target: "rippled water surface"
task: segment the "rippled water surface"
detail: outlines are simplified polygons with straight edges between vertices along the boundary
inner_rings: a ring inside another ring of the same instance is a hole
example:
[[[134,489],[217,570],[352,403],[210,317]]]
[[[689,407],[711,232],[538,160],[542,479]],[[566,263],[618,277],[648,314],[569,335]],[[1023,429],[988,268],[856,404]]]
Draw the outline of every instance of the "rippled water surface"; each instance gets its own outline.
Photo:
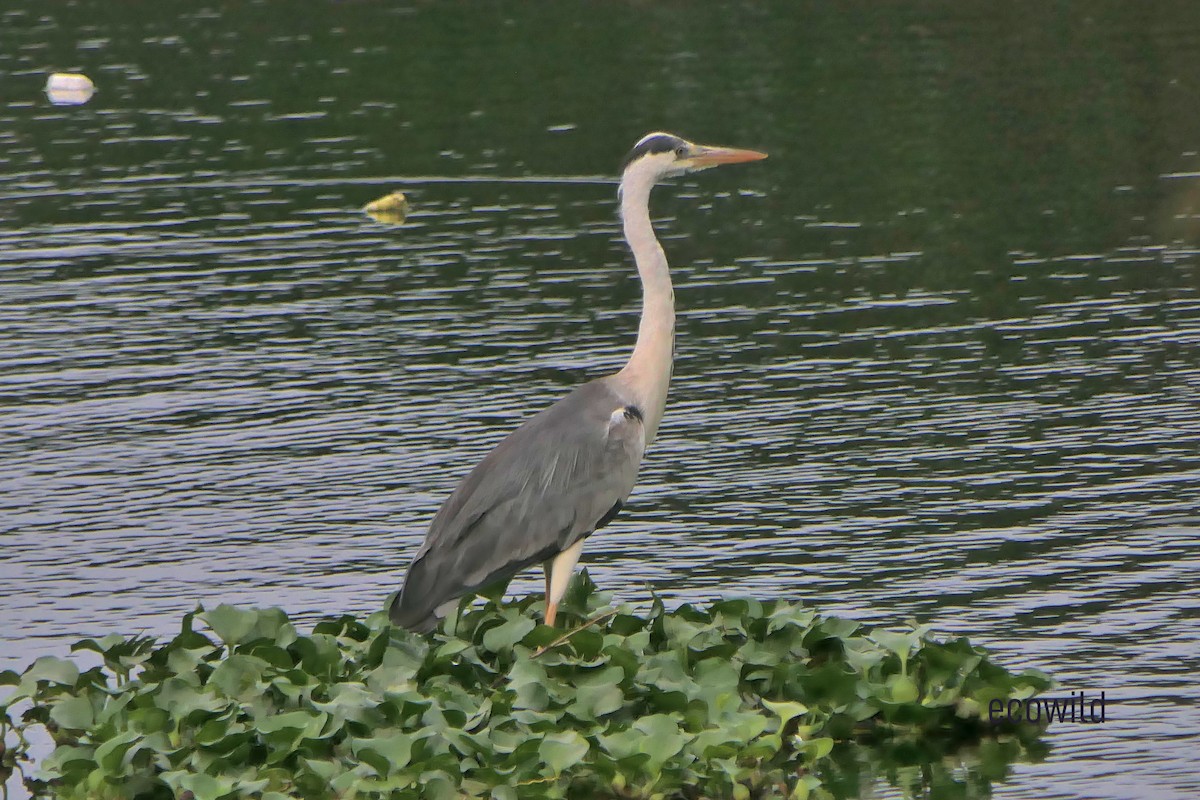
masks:
[[[1200,795],[1200,594],[1200,13],[1190,3],[1089,5],[1089,15],[1048,8],[1012,16],[983,2],[886,11],[869,4],[682,8],[616,4],[581,15],[563,8],[324,5],[299,18],[280,6],[128,8],[88,2],[50,6],[17,0],[0,13],[0,667],[16,667],[90,634],[169,633],[196,603],[277,604],[302,617],[375,610],[396,587],[440,500],[504,432],[584,379],[618,368],[633,342],[640,292],[615,219],[615,166],[632,141],[653,128],[771,152],[770,161],[707,173],[658,190],[654,210],[676,280],[679,340],[669,410],[626,514],[587,544],[584,560],[598,582],[624,599],[705,599],[728,593],[798,596],[826,611],[886,625],[914,617],[988,645],[1005,664],[1049,670],[1065,690],[1106,691],[1108,722],[1051,728],[1049,756],[992,785],[999,798],[1182,798]],[[39,92],[51,71],[86,71],[100,91],[85,107],[53,107]],[[393,188],[406,190],[415,209],[404,226],[377,224],[356,209]],[[513,589],[537,590],[541,573],[529,573]]]

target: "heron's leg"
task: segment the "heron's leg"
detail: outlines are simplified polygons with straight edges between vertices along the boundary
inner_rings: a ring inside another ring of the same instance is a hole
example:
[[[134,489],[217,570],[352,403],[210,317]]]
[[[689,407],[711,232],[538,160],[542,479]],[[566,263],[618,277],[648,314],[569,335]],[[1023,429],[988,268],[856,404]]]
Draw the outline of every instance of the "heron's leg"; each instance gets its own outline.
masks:
[[[581,539],[548,561],[547,578],[547,588],[545,621],[547,625],[554,626],[558,605],[564,595],[573,571],[579,560],[585,539]]]

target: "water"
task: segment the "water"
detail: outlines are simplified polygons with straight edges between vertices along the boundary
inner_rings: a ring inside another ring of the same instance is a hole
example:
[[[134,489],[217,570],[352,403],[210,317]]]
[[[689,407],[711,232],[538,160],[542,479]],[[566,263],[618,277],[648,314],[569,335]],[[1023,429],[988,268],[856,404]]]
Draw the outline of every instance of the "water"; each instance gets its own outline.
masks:
[[[14,0],[0,19],[0,543],[0,669],[66,650],[74,639],[110,632],[168,634],[195,603],[277,604],[302,617],[375,610],[395,587],[431,516],[458,478],[510,428],[584,379],[620,367],[636,331],[639,287],[619,237],[612,172],[629,145],[649,129],[771,152],[770,161],[707,173],[658,190],[654,210],[677,283],[679,348],[668,413],[627,512],[584,550],[593,577],[624,599],[789,595],[872,624],[915,618],[988,645],[1005,664],[1045,668],[1068,690],[1106,691],[1111,705],[1105,725],[1053,727],[1050,756],[992,785],[998,798],[1186,798],[1200,793],[1196,764],[1200,655],[1200,410],[1200,11],[1188,3],[1030,7],[1018,13],[980,2],[886,10],[867,5],[525,7],[327,5],[296,16],[277,6],[115,9],[91,1],[50,7]],[[100,91],[85,107],[51,107],[39,91],[52,71],[86,72]],[[356,209],[393,188],[407,191],[415,211],[401,228],[375,223]],[[513,589],[537,590],[541,575],[528,573]],[[884,783],[863,792],[897,797]]]

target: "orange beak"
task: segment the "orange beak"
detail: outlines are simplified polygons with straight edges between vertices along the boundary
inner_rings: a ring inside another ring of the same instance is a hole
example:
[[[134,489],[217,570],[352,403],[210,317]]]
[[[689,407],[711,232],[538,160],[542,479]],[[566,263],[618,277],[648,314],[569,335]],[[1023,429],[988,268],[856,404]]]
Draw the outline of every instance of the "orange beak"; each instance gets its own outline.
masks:
[[[702,169],[713,166],[761,160],[767,158],[767,154],[752,150],[721,147],[713,147],[697,145],[687,160],[696,168]]]

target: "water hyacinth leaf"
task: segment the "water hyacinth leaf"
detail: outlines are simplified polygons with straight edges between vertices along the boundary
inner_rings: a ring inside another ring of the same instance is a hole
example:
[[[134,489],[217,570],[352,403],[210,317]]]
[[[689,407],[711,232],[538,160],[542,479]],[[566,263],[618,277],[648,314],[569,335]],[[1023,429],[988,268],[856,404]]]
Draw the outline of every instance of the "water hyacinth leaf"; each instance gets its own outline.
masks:
[[[559,639],[563,633],[561,629],[543,624],[536,624],[533,630],[521,639],[521,644],[528,648],[535,649],[547,647]]]
[[[214,712],[228,707],[228,700],[212,692],[211,687],[199,687],[196,675],[185,675],[165,678],[157,687],[157,691],[153,693],[153,702],[155,706],[180,718],[184,717],[195,711]]]
[[[740,679],[739,669],[725,659],[709,658],[696,664],[694,671],[697,681],[703,685],[724,690],[736,690]]]
[[[807,800],[813,796],[813,792],[821,787],[821,779],[812,775],[805,775],[798,778],[794,787],[789,796],[789,800]]]
[[[589,684],[578,688],[576,693],[575,700],[567,709],[568,713],[583,721],[591,721],[612,713],[623,707],[624,703],[624,695],[615,683],[607,684]]]
[[[528,741],[524,733],[517,730],[507,730],[497,727],[490,727],[488,733],[491,743],[492,752],[502,755],[507,755],[514,752],[518,747]]]
[[[846,644],[844,651],[844,656],[849,665],[858,672],[866,673],[889,657],[888,652],[872,646],[865,640],[855,640]]]
[[[894,653],[845,622],[794,605],[738,599],[668,611],[657,598],[645,618],[629,606],[598,615],[592,609],[604,596],[585,586],[574,609],[564,606],[567,630],[533,625],[542,597],[465,603],[455,627],[420,636],[391,627],[385,613],[322,620],[310,635],[300,636],[279,610],[230,616],[223,634],[241,640],[225,647],[191,630],[187,617],[176,639],[147,646],[143,640],[89,640],[78,650],[106,649],[108,661],[124,670],[143,657],[145,667],[132,682],[94,668],[69,683],[5,674],[34,705],[19,727],[53,721],[64,738],[42,763],[45,778],[59,781],[63,797],[92,797],[90,781],[124,798],[166,785],[179,798],[184,775],[206,775],[219,782],[195,786],[202,792],[263,798],[352,796],[364,800],[394,796],[597,797],[650,795],[736,797],[769,785],[776,794],[818,793],[811,769],[830,754],[833,740],[865,731],[879,737],[983,735],[985,747],[992,729],[979,720],[988,699],[1030,695],[1047,686],[1044,676],[1010,674],[965,641],[913,641],[906,687]],[[537,645],[572,631],[559,646],[535,655]],[[921,702],[897,703],[916,687]]]
[[[285,649],[272,642],[260,639],[239,649],[239,653],[256,657],[276,669],[290,670],[296,662],[293,656]]]
[[[141,735],[135,731],[125,731],[104,742],[97,747],[94,756],[97,764],[109,773],[116,773],[119,769],[126,753],[133,745],[141,739]]]
[[[126,718],[130,727],[145,734],[151,734],[166,731],[171,725],[171,717],[165,710],[152,705],[145,705],[128,711]]]
[[[903,633],[877,629],[868,634],[868,638],[900,656],[902,661],[906,661],[912,649],[920,638],[922,631],[915,631]]]
[[[491,800],[519,800],[520,797],[516,788],[508,785],[494,785],[490,791],[490,796]]]
[[[668,760],[680,752],[693,737],[681,730],[678,719],[664,714],[657,714],[641,718],[634,723],[633,728],[643,734],[638,745],[638,752],[649,757],[648,766],[651,771],[657,771]]]
[[[48,756],[39,763],[38,776],[44,780],[56,780],[62,778],[71,773],[90,772],[95,765],[95,748],[91,746],[60,745]]]
[[[529,720],[536,718],[516,713],[525,711],[542,712],[547,711],[550,706],[550,695],[544,684],[530,682],[517,687],[516,696],[512,702],[512,707],[514,711],[514,716],[526,724],[532,724]]]
[[[744,642],[737,650],[738,656],[744,664],[768,667],[773,667],[779,664],[782,658],[781,654],[771,647],[762,644],[751,639]]]
[[[725,723],[732,718],[740,716],[742,704],[740,695],[734,691],[723,691],[719,690],[705,693],[702,698],[707,705],[709,718],[712,722]]]
[[[531,683],[543,683],[549,678],[542,660],[538,659],[527,658],[518,660],[510,669],[507,676],[507,682],[510,688],[515,689]]]
[[[636,655],[629,650],[615,644],[608,644],[601,650],[610,665],[620,668],[623,674],[619,683],[626,684],[636,676],[640,667],[640,663]]]
[[[780,721],[780,728],[786,727],[791,720],[808,712],[808,707],[800,703],[783,701],[781,702],[775,702],[768,700],[764,700],[762,704],[778,717]]]
[[[444,771],[437,771],[421,775],[421,797],[425,800],[459,800],[460,796],[455,784],[449,774]]]
[[[767,634],[775,633],[789,627],[803,632],[808,630],[816,618],[816,611],[809,609],[803,609],[798,605],[783,604],[772,611],[768,619]]]
[[[483,634],[482,646],[492,653],[509,651],[537,626],[532,619],[525,617],[514,617],[500,625],[489,629]]]
[[[674,713],[682,713],[689,708],[689,698],[683,691],[657,691],[650,694],[646,699],[647,704],[655,711]]]
[[[608,630],[617,635],[623,637],[627,637],[645,628],[646,621],[635,615],[627,613],[619,613],[611,619],[608,626]]]
[[[342,655],[337,638],[329,634],[314,633],[310,636],[300,636],[287,648],[299,657],[301,667],[309,674],[320,679],[329,680],[336,674],[342,663]]]
[[[256,721],[257,730],[265,734],[286,730],[299,732],[305,738],[313,738],[319,735],[329,717],[325,712],[315,713],[303,710],[299,710],[272,715]]]
[[[236,645],[249,635],[254,628],[258,618],[257,610],[240,609],[229,605],[222,604],[216,608],[201,614],[201,618],[208,624],[216,635],[227,645]]]
[[[320,621],[314,626],[313,635],[329,636],[335,638],[348,636],[353,638],[353,630],[358,624],[356,618],[344,614],[338,617],[328,617]]]
[[[723,728],[712,728],[699,732],[688,746],[701,758],[710,759],[730,758],[737,756],[745,742],[735,737],[730,731]]]
[[[683,648],[706,628],[702,625],[684,616],[672,616],[663,618],[663,629],[665,634],[675,647]]]
[[[751,611],[751,604],[748,598],[734,598],[730,599],[719,600],[710,605],[709,612],[715,617],[720,615],[739,620],[748,615],[755,617],[761,616],[762,610],[761,605],[756,602],[757,608],[757,613]]]
[[[316,758],[302,758],[298,760],[303,770],[309,771],[322,782],[328,783],[334,780],[346,770],[347,765]]]
[[[233,699],[240,698],[249,693],[257,694],[261,692],[264,673],[270,668],[269,664],[253,656],[235,654],[228,657],[216,667],[208,681],[208,686],[217,688],[226,697]]]
[[[180,776],[174,785],[178,793],[190,792],[195,800],[219,800],[233,791],[233,782],[226,778],[204,774],[188,773]]]
[[[769,724],[768,720],[758,713],[744,713],[730,714],[725,716],[723,723],[738,740],[745,742],[750,742],[765,732]]]
[[[597,592],[597,586],[591,578],[588,571],[585,567],[573,576],[563,597],[562,605],[573,610],[585,612],[589,609],[589,602]]]
[[[329,787],[333,792],[335,797],[339,798],[357,795],[357,789],[365,779],[371,777],[372,771],[370,767],[364,764],[359,764],[348,770],[336,775],[329,783]]]
[[[573,682],[577,688],[594,687],[615,688],[621,684],[624,679],[624,670],[618,666],[608,666],[601,668],[589,668],[585,670],[576,670],[573,676]]]
[[[345,720],[364,722],[375,717],[373,706],[376,698],[375,694],[367,690],[365,684],[344,682],[333,685],[329,691],[329,700],[325,702],[312,701],[313,707],[328,714],[339,723]]]
[[[782,736],[777,733],[763,733],[755,738],[742,748],[741,754],[743,758],[748,758],[764,760],[769,759],[776,755],[782,749]]]
[[[50,656],[44,656],[39,658],[27,669],[22,677],[27,680],[42,681],[68,686],[73,686],[77,683],[80,673],[78,668],[73,662]]]
[[[579,763],[588,752],[589,744],[581,735],[574,731],[565,731],[559,733],[549,734],[541,742],[538,752],[541,759],[550,769],[554,774],[558,774]]]
[[[402,770],[410,763],[415,737],[411,734],[403,732],[394,732],[370,738],[352,740],[352,752],[375,769],[382,777],[386,777],[396,771]]]
[[[460,639],[454,639],[444,643],[444,644],[437,648],[433,655],[433,661],[438,662],[451,660],[455,656],[472,647],[471,643]]]
[[[621,761],[635,755],[640,755],[640,744],[645,735],[642,731],[635,729],[628,729],[612,733],[600,735],[598,740],[602,748],[610,754],[614,760]]]
[[[464,730],[472,731],[477,729],[489,720],[492,714],[493,702],[491,698],[488,698],[465,720],[462,726]]]
[[[414,674],[424,665],[430,650],[430,643],[407,632],[397,635],[393,628],[389,644],[379,665],[393,668],[409,670]]]
[[[0,722],[3,722],[9,712],[10,708],[20,703],[25,700],[35,697],[39,695],[38,689],[36,681],[18,681],[15,687],[0,700]]]
[[[104,636],[98,640],[92,638],[81,640],[72,644],[70,648],[71,652],[90,651],[103,655],[107,654],[114,655],[119,655],[121,650],[133,650],[139,639],[130,639],[115,633]]]
[[[199,744],[209,747],[224,739],[228,733],[244,730],[244,727],[232,721],[237,712],[231,711],[221,716],[207,720],[193,733],[193,739]]]
[[[815,761],[828,756],[832,751],[834,744],[834,739],[827,737],[812,739],[803,742],[800,747],[811,761]]]
[[[95,719],[94,707],[90,696],[68,696],[56,704],[50,709],[49,716],[59,727],[68,729],[83,730],[89,728],[93,723]]]
[[[604,644],[604,636],[600,632],[585,628],[574,631],[568,641],[570,646],[583,661],[594,661],[599,657]]]

